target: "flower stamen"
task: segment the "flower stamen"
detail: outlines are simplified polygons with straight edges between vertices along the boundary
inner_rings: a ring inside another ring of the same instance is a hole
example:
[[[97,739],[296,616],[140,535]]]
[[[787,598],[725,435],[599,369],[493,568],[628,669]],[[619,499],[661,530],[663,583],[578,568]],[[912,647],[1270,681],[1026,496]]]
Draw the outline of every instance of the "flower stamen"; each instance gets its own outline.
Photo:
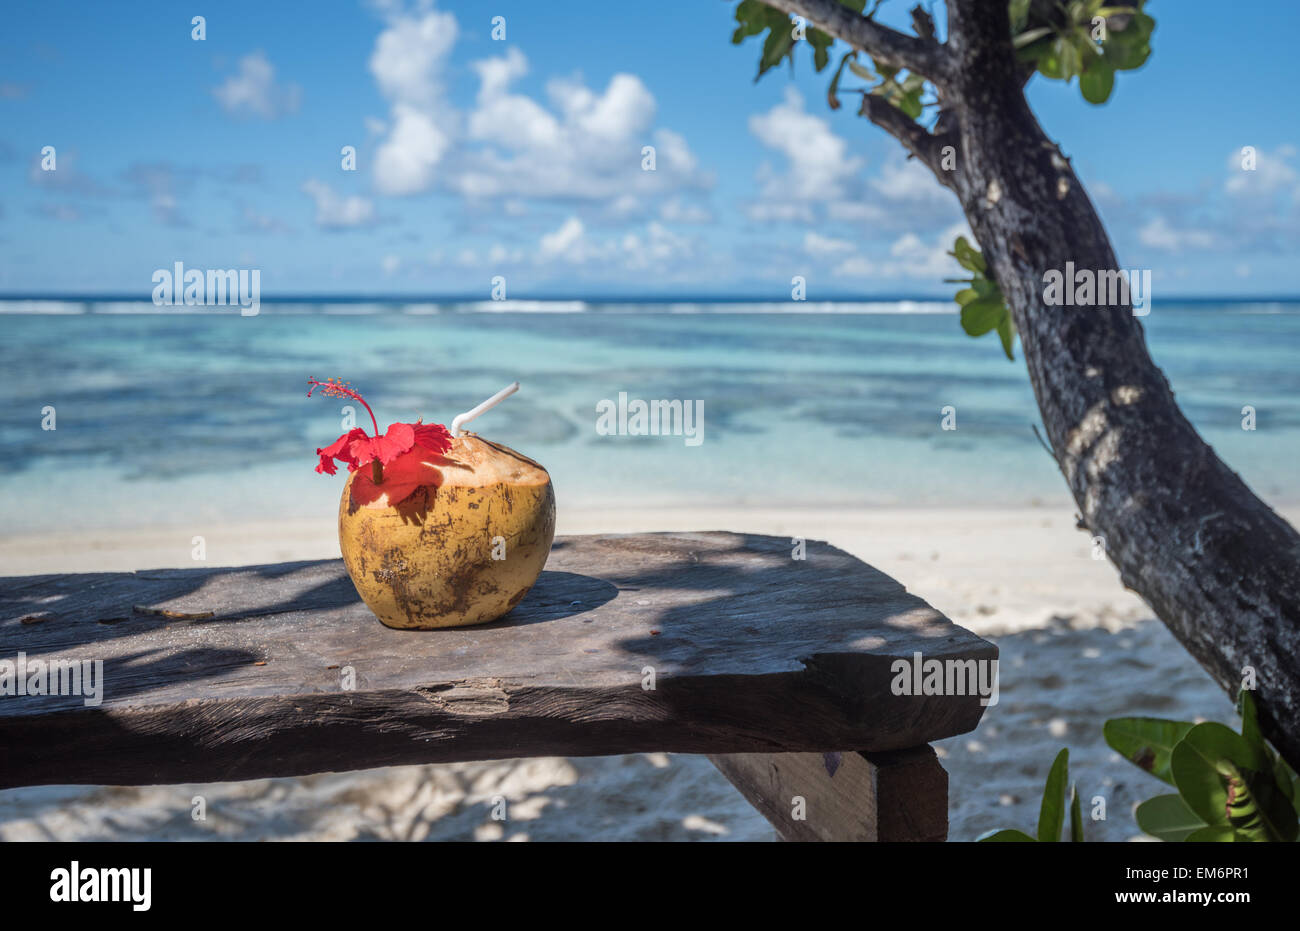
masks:
[[[345,382],[336,378],[329,378],[324,383],[314,378],[309,378],[308,383],[310,387],[307,396],[311,398],[313,391],[317,388],[321,388],[324,396],[329,397],[348,397],[356,400],[363,405],[371,417],[375,436],[381,436],[374,413],[362,396],[350,387],[350,382]]]

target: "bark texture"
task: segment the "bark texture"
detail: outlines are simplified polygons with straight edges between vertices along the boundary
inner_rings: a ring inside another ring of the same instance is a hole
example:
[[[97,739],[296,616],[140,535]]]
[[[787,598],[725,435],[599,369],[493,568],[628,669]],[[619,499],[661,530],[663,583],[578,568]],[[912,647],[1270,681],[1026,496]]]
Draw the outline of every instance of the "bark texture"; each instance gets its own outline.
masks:
[[[898,114],[864,106],[864,114],[890,132],[956,194],[1010,308],[1051,448],[1080,510],[1082,526],[1101,538],[1125,585],[1139,594],[1186,648],[1232,696],[1253,671],[1262,729],[1293,767],[1300,767],[1300,535],[1252,492],[1197,434],[1179,408],[1167,380],[1148,353],[1142,328],[1129,303],[1093,307],[1049,306],[1044,301],[1044,272],[1067,269],[1114,270],[1120,267],[1097,212],[1059,147],[1045,135],[1023,96],[1024,72],[1015,61],[1005,0],[948,0],[948,41],[931,43],[877,26],[868,42],[860,29],[844,35],[826,12],[837,0],[766,0],[875,55],[874,43],[934,83],[944,108],[940,135],[899,124]],[[956,169],[943,171],[940,150],[948,144],[956,148]]]

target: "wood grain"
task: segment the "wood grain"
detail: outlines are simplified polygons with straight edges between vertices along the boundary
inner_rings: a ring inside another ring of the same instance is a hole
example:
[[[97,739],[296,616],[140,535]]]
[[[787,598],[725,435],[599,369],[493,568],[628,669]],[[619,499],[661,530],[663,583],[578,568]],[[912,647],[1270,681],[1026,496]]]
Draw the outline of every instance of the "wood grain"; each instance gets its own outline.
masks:
[[[76,696],[0,696],[0,786],[71,783],[138,784],[232,780],[415,763],[551,755],[600,755],[648,751],[712,753],[903,748],[970,731],[983,711],[976,696],[892,696],[889,665],[897,657],[993,659],[997,648],[955,625],[889,577],[834,547],[810,541],[805,560],[793,560],[788,539],[728,533],[559,537],[539,583],[512,613],[491,625],[435,631],[399,631],[382,627],[360,601],[339,560],[263,566],[0,578],[0,659],[103,660],[106,694],[97,708]],[[648,670],[654,670],[654,689],[642,688]],[[349,668],[356,687],[342,687]]]

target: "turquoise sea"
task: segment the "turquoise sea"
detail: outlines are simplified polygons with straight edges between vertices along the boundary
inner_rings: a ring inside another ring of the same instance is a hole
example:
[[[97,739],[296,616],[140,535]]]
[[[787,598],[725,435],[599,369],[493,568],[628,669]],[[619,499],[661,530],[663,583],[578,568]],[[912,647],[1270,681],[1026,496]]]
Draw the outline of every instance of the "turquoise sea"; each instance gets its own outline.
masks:
[[[314,451],[342,433],[341,401],[306,396],[307,377],[343,377],[366,396],[381,422],[424,420],[445,423],[515,379],[523,389],[473,425],[475,430],[537,459],[552,472],[561,508],[641,505],[1070,506],[1062,478],[1031,430],[1039,419],[1022,361],[1008,362],[992,338],[965,337],[948,301],[809,304],[792,314],[790,303],[410,302],[263,302],[258,316],[241,317],[237,308],[160,308],[130,301],[4,301],[0,306],[6,397],[0,408],[0,525],[8,535],[42,528],[183,525],[198,521],[317,516],[335,509],[343,478],[316,475]],[[1221,456],[1272,504],[1300,502],[1300,301],[1159,303],[1143,321],[1153,355],[1169,376],[1184,410]],[[602,436],[596,430],[596,405],[624,391],[630,398],[703,401],[704,441],[692,447],[680,436]],[[941,408],[956,407],[957,430],[940,430]],[[1257,430],[1242,430],[1242,407],[1256,408]],[[54,407],[55,430],[42,430],[43,410]]]

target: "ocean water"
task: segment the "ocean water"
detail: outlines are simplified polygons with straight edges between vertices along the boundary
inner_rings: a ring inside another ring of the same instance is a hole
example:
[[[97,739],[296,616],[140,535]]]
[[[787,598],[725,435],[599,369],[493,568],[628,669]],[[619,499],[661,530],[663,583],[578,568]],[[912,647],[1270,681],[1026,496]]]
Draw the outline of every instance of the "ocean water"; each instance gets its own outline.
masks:
[[[530,302],[482,303],[263,303],[258,316],[242,317],[233,308],[157,308],[146,302],[6,301],[0,307],[6,398],[0,406],[0,526],[7,535],[54,527],[177,526],[334,513],[343,479],[315,474],[315,451],[343,432],[341,400],[305,396],[307,377],[341,377],[365,395],[384,429],[390,421],[446,422],[515,379],[522,390],[474,423],[473,430],[541,461],[553,476],[560,506],[979,506],[1070,505],[1063,479],[1031,430],[1040,421],[1022,361],[1008,362],[992,338],[964,336],[949,302],[885,302],[812,305],[768,304]],[[1218,452],[1257,492],[1276,505],[1300,502],[1300,302],[1167,303],[1143,320],[1152,353],[1171,380],[1183,409]],[[689,446],[682,436],[602,436],[596,431],[597,404],[628,398],[703,401],[703,442]],[[940,430],[941,408],[956,407],[957,430]],[[1245,405],[1257,409],[1257,430],[1240,428]],[[56,430],[42,430],[43,410],[54,407]]]

